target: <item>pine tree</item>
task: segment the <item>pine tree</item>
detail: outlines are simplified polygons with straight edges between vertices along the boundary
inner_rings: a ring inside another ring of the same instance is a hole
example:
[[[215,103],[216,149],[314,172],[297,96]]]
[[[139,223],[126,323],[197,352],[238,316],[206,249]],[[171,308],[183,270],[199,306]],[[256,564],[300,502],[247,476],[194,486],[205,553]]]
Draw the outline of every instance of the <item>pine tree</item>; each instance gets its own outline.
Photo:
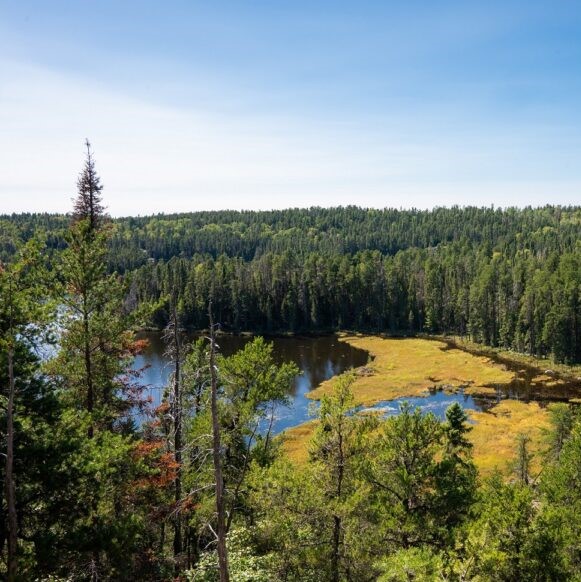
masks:
[[[445,433],[447,454],[451,455],[455,454],[460,455],[464,452],[468,451],[472,448],[472,444],[465,436],[473,429],[467,423],[468,417],[461,405],[457,401],[447,408],[446,413]]]
[[[315,466],[315,477],[319,486],[325,497],[330,525],[329,529],[331,534],[329,542],[330,552],[328,557],[329,569],[329,580],[336,582],[345,578],[348,549],[345,542],[345,507],[350,496],[354,491],[353,479],[354,475],[353,463],[357,455],[356,435],[366,419],[350,413],[355,405],[351,387],[355,379],[353,374],[345,374],[337,379],[332,395],[323,397],[318,413],[319,423],[310,448],[310,457]]]
[[[477,488],[477,470],[472,459],[472,450],[473,446],[466,436],[472,429],[468,424],[468,416],[459,403],[453,403],[446,411],[446,420],[443,425],[444,435],[444,449],[441,460],[436,468],[438,496],[435,504],[439,524],[447,527],[442,533],[450,533],[453,526],[457,525],[466,518],[469,509],[475,501]]]
[[[531,437],[526,434],[522,433],[517,436],[517,443],[516,458],[514,462],[514,473],[519,483],[526,486],[530,484],[530,471],[531,461],[533,456],[529,449]]]
[[[16,503],[15,442],[17,437],[19,392],[18,387],[30,380],[28,377],[24,382],[17,374],[27,367],[18,361],[19,356],[23,357],[23,351],[27,353],[26,340],[30,342],[34,332],[38,333],[38,324],[43,318],[43,302],[46,298],[46,290],[40,283],[40,250],[35,241],[31,241],[28,245],[21,249],[11,264],[4,265],[0,262],[0,352],[6,355],[8,389],[4,396],[6,404],[6,441],[4,486],[7,515],[7,580],[12,581],[16,579],[18,560],[18,537],[19,529]]]
[[[117,551],[117,544],[124,543],[128,547],[135,542],[136,530],[129,525],[133,518],[121,502],[135,472],[133,411],[141,404],[140,388],[134,375],[129,370],[138,348],[132,329],[134,317],[125,310],[126,285],[117,274],[107,274],[109,232],[103,228],[103,213],[99,195],[100,189],[89,147],[86,166],[81,178],[75,213],[77,220],[70,225],[67,235],[68,246],[62,253],[58,264],[61,338],[59,352],[47,368],[55,382],[60,385],[67,406],[76,412],[76,427],[85,437],[82,443],[87,480],[92,483],[79,492],[84,510],[77,516],[79,563],[86,563],[89,554],[90,579],[96,580],[115,568],[128,567]]]

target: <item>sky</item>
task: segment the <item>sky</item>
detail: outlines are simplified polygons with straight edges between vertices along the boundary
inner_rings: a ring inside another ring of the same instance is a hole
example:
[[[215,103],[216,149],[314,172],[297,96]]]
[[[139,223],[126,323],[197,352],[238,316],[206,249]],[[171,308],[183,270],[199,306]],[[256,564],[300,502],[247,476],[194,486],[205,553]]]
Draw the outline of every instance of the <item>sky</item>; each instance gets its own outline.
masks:
[[[334,0],[253,1],[139,0],[0,0],[0,213],[27,211],[69,212],[83,158],[85,137],[91,141],[108,211],[114,216],[220,209],[262,209],[356,204],[364,207],[513,206],[581,203],[581,3],[577,0],[524,1]]]

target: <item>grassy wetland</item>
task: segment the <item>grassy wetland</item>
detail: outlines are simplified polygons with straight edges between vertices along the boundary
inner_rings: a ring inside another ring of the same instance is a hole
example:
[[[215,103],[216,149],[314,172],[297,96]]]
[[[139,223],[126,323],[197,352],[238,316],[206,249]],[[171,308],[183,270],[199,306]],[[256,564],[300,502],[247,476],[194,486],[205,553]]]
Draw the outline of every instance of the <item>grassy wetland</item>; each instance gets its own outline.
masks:
[[[581,88],[581,2],[378,2],[0,2],[0,554],[0,582],[581,582]]]
[[[548,369],[548,361],[522,356],[514,359],[509,352],[483,351],[481,346],[443,339],[421,338],[395,338],[358,334],[342,334],[340,340],[354,347],[368,351],[371,356],[368,364],[355,370],[356,378],[352,388],[356,406],[368,407],[382,402],[405,398],[427,397],[436,390],[469,394],[479,403],[479,410],[467,410],[473,427],[468,436],[473,445],[475,463],[483,476],[499,471],[508,475],[515,455],[518,435],[527,435],[533,453],[541,453],[546,445],[546,433],[549,427],[548,407],[552,401],[574,401],[578,381],[575,368],[560,365],[556,370]],[[308,456],[309,441],[316,427],[316,420],[286,430],[284,447],[289,458],[299,463],[305,462]],[[331,378],[309,393],[308,397],[315,400],[333,392],[336,378]],[[533,472],[540,470],[539,454],[533,456]]]

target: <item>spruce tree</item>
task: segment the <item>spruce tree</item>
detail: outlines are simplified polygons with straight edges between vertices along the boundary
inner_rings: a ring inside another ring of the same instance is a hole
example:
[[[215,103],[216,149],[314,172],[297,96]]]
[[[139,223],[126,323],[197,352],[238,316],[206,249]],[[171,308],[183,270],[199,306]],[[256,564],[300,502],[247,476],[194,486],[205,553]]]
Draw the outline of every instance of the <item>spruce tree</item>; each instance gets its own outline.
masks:
[[[95,163],[90,142],[86,139],[85,144],[87,152],[84,166],[77,180],[77,196],[74,202],[73,216],[75,223],[87,219],[90,233],[96,231],[102,225],[105,214],[101,194],[103,187],[95,168]]]
[[[3,265],[0,261],[0,351],[5,368],[0,374],[0,378],[7,381],[7,391],[2,383],[2,403],[6,409],[5,460],[4,487],[7,523],[7,580],[12,581],[16,579],[18,563],[18,547],[19,527],[17,511],[16,469],[19,460],[15,456],[16,444],[20,436],[16,434],[22,422],[18,417],[21,406],[22,390],[29,387],[33,375],[30,370],[29,361],[30,342],[34,340],[34,334],[38,332],[38,326],[44,318],[43,302],[46,298],[46,288],[39,284],[42,279],[39,247],[34,240],[20,250],[11,264]]]
[[[134,451],[135,443],[133,413],[140,404],[140,388],[134,374],[130,370],[137,348],[132,330],[133,318],[125,309],[126,285],[117,274],[107,272],[109,232],[104,226],[104,216],[100,198],[101,188],[87,141],[88,151],[84,169],[79,180],[79,191],[75,206],[75,218],[67,234],[67,248],[62,252],[58,266],[61,334],[59,353],[47,368],[60,386],[67,406],[76,413],[76,427],[85,437],[82,444],[83,464],[86,480],[85,488],[77,493],[83,501],[75,529],[77,557],[71,559],[95,581],[130,566],[119,551],[119,543],[128,548],[138,540],[131,509],[122,503],[128,495],[137,470]]]

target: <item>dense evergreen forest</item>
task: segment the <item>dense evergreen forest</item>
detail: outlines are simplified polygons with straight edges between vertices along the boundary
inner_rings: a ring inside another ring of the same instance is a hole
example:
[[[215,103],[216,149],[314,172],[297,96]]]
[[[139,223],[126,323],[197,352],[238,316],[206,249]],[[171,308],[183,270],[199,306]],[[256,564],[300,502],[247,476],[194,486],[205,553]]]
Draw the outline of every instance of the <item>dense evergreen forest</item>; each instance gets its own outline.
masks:
[[[486,342],[578,359],[579,231],[580,210],[547,207],[539,210],[443,209],[430,212],[364,211],[356,208],[265,213],[217,213],[109,221],[103,212],[100,183],[89,145],[72,216],[22,215],[2,219],[2,259],[0,265],[0,408],[2,502],[0,508],[0,575],[9,580],[182,580],[212,582],[469,580],[516,581],[581,580],[581,420],[569,404],[552,404],[541,473],[533,472],[528,437],[519,436],[510,479],[479,477],[473,462],[468,417],[457,403],[448,408],[444,422],[404,405],[399,415],[386,420],[374,415],[353,413],[352,374],[339,377],[333,393],[321,401],[306,463],[291,463],[271,429],[277,405],[284,402],[296,366],[275,363],[271,345],[259,336],[231,357],[221,356],[214,341],[217,322],[234,328],[313,329],[350,326],[388,330],[445,330],[469,333]],[[160,406],[153,410],[131,362],[143,347],[133,332],[153,319],[162,325],[172,372]],[[187,344],[183,325],[206,326],[209,337]]]
[[[548,207],[531,209],[439,208],[430,211],[408,210],[375,210],[353,207],[329,209],[316,208],[263,212],[226,211],[118,219],[110,223],[108,270],[124,274],[130,282],[129,304],[158,303],[150,323],[163,327],[169,321],[168,296],[174,295],[182,324],[197,329],[208,327],[207,299],[212,298],[217,321],[230,331],[315,331],[347,329],[400,333],[429,332],[468,335],[475,341],[571,363],[581,361],[581,241],[581,207]],[[2,237],[0,256],[6,260],[12,255],[14,238],[25,241],[41,231],[46,234],[48,250],[54,253],[64,248],[69,219],[65,216],[24,214],[0,217]]]

